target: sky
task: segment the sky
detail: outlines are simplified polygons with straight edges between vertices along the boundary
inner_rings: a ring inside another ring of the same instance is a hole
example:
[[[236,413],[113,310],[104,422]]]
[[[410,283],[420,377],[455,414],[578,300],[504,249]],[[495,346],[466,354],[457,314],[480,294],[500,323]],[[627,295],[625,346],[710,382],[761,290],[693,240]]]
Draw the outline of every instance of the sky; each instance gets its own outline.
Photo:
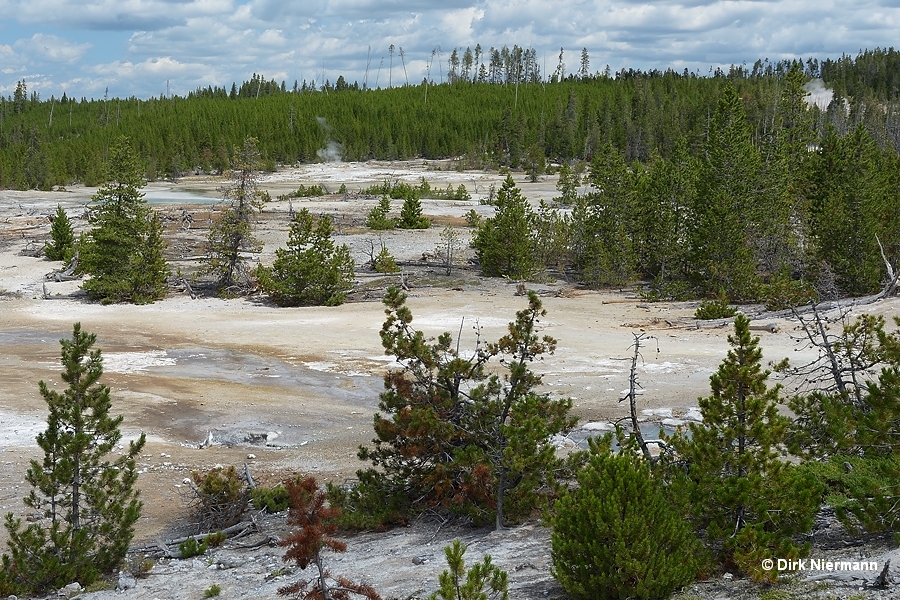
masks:
[[[131,0],[0,0],[0,95],[9,96],[24,79],[28,93],[37,92],[42,100],[65,93],[74,98],[132,97],[147,98],[170,94],[185,95],[199,87],[239,85],[256,73],[292,87],[294,81],[335,82],[339,75],[375,88],[420,83],[431,65],[431,79],[438,82],[446,76],[447,62],[454,48],[518,46],[535,49],[544,74],[555,71],[561,47],[567,73],[578,70],[583,47],[588,51],[591,72],[627,69],[686,69],[707,75],[711,68],[753,63],[758,59],[828,58],[896,45],[900,28],[900,0],[803,0],[781,1],[753,0],[570,0],[565,2],[540,0]],[[395,46],[393,61],[388,47]]]

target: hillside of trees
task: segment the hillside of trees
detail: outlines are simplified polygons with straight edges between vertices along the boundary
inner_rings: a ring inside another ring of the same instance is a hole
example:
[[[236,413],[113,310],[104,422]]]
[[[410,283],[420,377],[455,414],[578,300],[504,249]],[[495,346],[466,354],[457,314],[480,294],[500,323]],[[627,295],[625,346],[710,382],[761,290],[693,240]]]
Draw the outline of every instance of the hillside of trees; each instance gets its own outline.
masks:
[[[551,77],[542,77],[532,52],[518,48],[451,54],[446,81],[373,90],[344,81],[287,85],[256,76],[239,86],[199,89],[184,98],[77,100],[66,98],[42,100],[22,80],[12,98],[0,99],[0,186],[24,189],[102,183],[117,139],[128,138],[146,179],[174,178],[188,172],[228,172],[241,166],[239,147],[254,138],[255,169],[341,157],[345,160],[455,157],[460,168],[523,168],[534,180],[549,167],[559,169],[557,206],[532,210],[510,180],[496,201],[497,215],[480,225],[473,240],[484,274],[519,279],[542,277],[546,271],[593,287],[620,286],[643,280],[649,299],[714,298],[731,302],[766,302],[772,310],[841,297],[873,294],[884,288],[900,255],[900,222],[896,209],[900,184],[900,148],[898,55],[893,49],[868,51],[838,60],[763,62],[708,74],[628,71],[590,73],[587,53],[583,51],[580,69],[567,76],[562,58]],[[834,93],[827,107],[809,101],[808,89],[821,79]]]
[[[679,140],[685,141],[690,152],[696,156],[708,134],[710,119],[725,84],[733,85],[742,101],[755,145],[763,145],[779,127],[777,105],[792,67],[800,66],[805,81],[820,76],[835,95],[831,106],[810,109],[813,138],[823,138],[831,125],[842,135],[860,123],[881,148],[900,149],[900,129],[896,121],[900,52],[878,49],[834,60],[763,62],[704,73],[652,70],[590,71],[590,59],[584,50],[579,68],[567,74],[562,57],[554,72],[542,75],[532,51],[517,47],[453,53],[439,79],[414,83],[377,90],[338,78],[336,83],[294,82],[292,86],[257,75],[238,86],[201,88],[184,97],[76,99],[65,96],[42,98],[22,80],[12,96],[0,98],[0,187],[41,190],[77,182],[93,185],[102,182],[103,164],[113,140],[121,136],[131,138],[151,180],[174,177],[194,169],[223,170],[229,166],[229,151],[250,135],[259,139],[261,156],[271,165],[316,161],[329,141],[340,144],[343,160],[465,157],[469,166],[509,165],[517,168],[528,151],[537,149],[552,161],[591,160],[600,148],[609,143],[629,161],[648,161],[655,153],[666,159],[674,155]]]

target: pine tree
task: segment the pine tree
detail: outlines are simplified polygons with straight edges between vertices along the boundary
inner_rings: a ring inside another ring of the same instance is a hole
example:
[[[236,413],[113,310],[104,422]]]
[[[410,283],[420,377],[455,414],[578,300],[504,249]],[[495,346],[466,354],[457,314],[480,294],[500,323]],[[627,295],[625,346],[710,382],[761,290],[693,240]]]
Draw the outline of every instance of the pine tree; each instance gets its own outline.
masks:
[[[697,162],[689,153],[686,141],[682,139],[677,142],[672,158],[667,160],[656,154],[652,156],[644,176],[640,178],[635,200],[634,218],[636,223],[635,247],[638,269],[645,276],[653,277],[655,291],[662,297],[676,296],[690,274],[688,255],[690,248],[687,237],[691,220],[691,208],[694,204],[699,176]]]
[[[428,600],[507,600],[509,596],[508,591],[508,577],[507,573],[492,563],[491,555],[485,555],[480,563],[476,564],[467,570],[464,558],[466,548],[458,539],[453,541],[452,545],[444,548],[445,555],[449,568],[441,573],[439,577],[439,590],[430,596]]]
[[[418,197],[413,195],[405,199],[401,211],[400,218],[397,223],[397,227],[404,229],[426,229],[430,227],[431,223],[427,217],[423,216],[421,203]]]
[[[74,253],[75,239],[71,223],[65,212],[59,204],[57,210],[52,220],[51,231],[51,242],[46,243],[44,250],[45,255],[49,260],[68,262],[72,257]]]
[[[793,273],[801,269],[805,258],[802,251],[807,232],[803,228],[808,222],[808,204],[806,200],[808,169],[813,154],[808,150],[815,141],[814,116],[807,106],[808,92],[803,88],[806,82],[801,61],[795,61],[782,80],[782,88],[776,107],[774,131],[763,147],[765,159],[761,179],[761,189],[754,206],[755,221],[757,226],[750,239],[758,262],[766,272],[775,273],[783,269]]]
[[[101,350],[92,350],[97,336],[82,332],[80,324],[75,323],[71,340],[61,339],[62,380],[70,386],[61,393],[52,390],[41,380],[39,390],[49,409],[46,430],[37,436],[37,443],[44,452],[43,461],[32,460],[25,479],[33,489],[23,501],[28,508],[38,511],[43,519],[21,528],[21,521],[8,512],[5,520],[14,575],[31,592],[54,590],[76,580],[85,586],[117,567],[126,554],[142,505],[135,487],[137,476],[135,460],[145,444],[145,435],[129,443],[127,450],[111,460],[107,458],[120,442],[122,417],[110,417],[110,389],[98,382],[103,372]]]
[[[633,453],[611,453],[609,440],[592,444],[588,463],[578,474],[578,487],[564,493],[555,504],[552,517],[552,572],[571,597],[577,600],[610,599],[654,599],[667,597],[676,589],[690,583],[703,565],[705,557],[701,543],[688,524],[667,501],[661,482],[651,472],[648,464]]]
[[[607,144],[593,159],[590,169],[590,182],[596,191],[576,199],[572,214],[571,239],[574,266],[580,272],[581,280],[591,287],[610,285],[624,285],[633,277],[635,262],[631,232],[633,228],[633,178],[623,157],[611,144]]]
[[[462,354],[448,332],[430,340],[411,327],[412,313],[405,304],[406,296],[391,287],[384,301],[388,317],[382,329],[382,345],[403,367],[387,373],[375,424],[374,448],[360,447],[359,458],[371,461],[378,470],[359,471],[360,480],[369,483],[371,489],[417,499],[414,511],[436,506],[466,515],[480,523],[494,521],[499,526],[529,514],[540,501],[539,489],[550,481],[552,471],[559,464],[548,438],[571,427],[570,400],[555,400],[534,391],[541,378],[530,371],[527,364],[553,349],[556,341],[548,337],[538,338],[535,327],[543,311],[536,295],[530,295],[528,308],[518,313],[508,332],[497,344],[484,344],[479,338],[473,351]],[[505,377],[487,375],[487,362],[500,355],[509,369]]]
[[[126,301],[141,304],[164,298],[169,271],[162,254],[165,246],[161,236],[161,224],[139,190],[145,184],[137,156],[127,139],[121,137],[112,149],[106,183],[93,197],[94,207],[90,222],[94,226],[78,250],[81,267],[92,276],[82,286],[89,297],[105,304]]]
[[[387,216],[391,209],[391,205],[390,198],[387,194],[383,194],[379,201],[379,203],[368,212],[365,224],[368,228],[376,230],[384,230],[393,229],[396,225],[395,220]]]
[[[512,176],[508,175],[497,194],[495,216],[485,219],[475,234],[474,245],[482,270],[486,276],[503,276],[512,279],[528,279],[536,274],[538,269],[533,240],[534,214],[526,199],[515,185]]]
[[[813,176],[814,187],[811,191],[810,224],[815,257],[826,262],[833,269],[840,292],[847,295],[857,296],[875,292],[880,288],[884,268],[876,236],[880,236],[883,243],[889,245],[897,239],[895,209],[896,195],[888,175],[890,171],[883,162],[881,151],[861,123],[843,138],[833,128],[828,131],[822,143],[822,149],[814,161]]]
[[[323,215],[316,222],[306,208],[296,214],[290,227],[287,248],[276,250],[276,258],[271,268],[259,267],[256,272],[261,288],[272,297],[275,302],[281,306],[314,305],[336,306],[343,303],[346,292],[352,288],[354,273],[354,264],[347,245],[336,247],[332,238],[333,230],[331,216]]]
[[[354,583],[343,576],[333,576],[324,565],[323,549],[340,553],[346,551],[347,544],[333,537],[338,527],[334,520],[340,513],[339,509],[326,506],[326,494],[319,490],[314,476],[285,481],[285,486],[289,499],[288,524],[298,528],[278,543],[288,549],[283,558],[284,562],[292,562],[304,570],[311,565],[315,565],[317,573],[308,580],[302,579],[292,584],[278,589],[279,594],[307,600],[327,600],[331,598],[349,600],[352,594],[371,600],[382,600],[370,585]],[[332,579],[338,585],[331,585]]]
[[[216,285],[221,294],[245,293],[250,287],[249,271],[243,253],[260,251],[263,244],[252,234],[250,220],[253,213],[260,205],[258,185],[258,172],[262,163],[256,138],[247,137],[242,147],[234,149],[233,168],[227,173],[231,183],[223,189],[223,196],[228,205],[210,228],[207,242],[206,271],[216,276]]]
[[[741,98],[731,84],[726,84],[710,124],[701,171],[691,233],[691,257],[693,281],[698,292],[705,295],[725,294],[731,301],[755,299],[757,293],[758,279],[749,236],[756,223],[753,209],[760,178],[761,161],[758,150],[754,147]]]
[[[541,177],[546,171],[546,159],[543,148],[537,143],[529,145],[523,158],[525,172],[528,176],[530,182],[535,183],[539,181]]]
[[[552,199],[558,203],[565,206],[573,205],[578,196],[577,189],[581,178],[572,169],[569,164],[564,162],[559,169],[559,175],[556,186],[561,195]]]
[[[488,350],[501,357],[500,362],[508,369],[501,380],[495,376],[490,379],[483,395],[474,404],[470,418],[464,426],[477,440],[462,452],[458,460],[463,465],[471,465],[474,471],[479,465],[491,467],[488,489],[494,490],[495,527],[502,530],[508,513],[515,521],[537,507],[539,487],[547,483],[547,475],[560,465],[550,440],[553,436],[570,430],[577,420],[569,415],[572,405],[571,399],[553,399],[548,395],[535,392],[542,382],[542,378],[530,369],[530,364],[555,350],[556,340],[550,336],[538,336],[539,321],[546,313],[537,294],[529,290],[527,309],[517,312],[515,321],[509,324],[507,334]]]
[[[728,337],[731,350],[710,379],[712,395],[698,400],[703,420],[702,424],[690,424],[689,435],[676,435],[672,441],[677,455],[688,467],[686,480],[677,478],[673,494],[683,499],[698,529],[705,531],[706,542],[725,561],[733,561],[743,570],[758,578],[772,577],[772,573],[760,570],[760,559],[772,556],[787,558],[798,557],[808,551],[808,544],[796,546],[790,537],[810,530],[822,498],[822,489],[810,475],[797,469],[782,459],[779,452],[784,445],[788,422],[778,411],[780,386],[768,387],[766,383],[769,372],[762,369],[762,356],[758,338],[751,337],[748,319],[742,315],[735,317],[734,334]]]

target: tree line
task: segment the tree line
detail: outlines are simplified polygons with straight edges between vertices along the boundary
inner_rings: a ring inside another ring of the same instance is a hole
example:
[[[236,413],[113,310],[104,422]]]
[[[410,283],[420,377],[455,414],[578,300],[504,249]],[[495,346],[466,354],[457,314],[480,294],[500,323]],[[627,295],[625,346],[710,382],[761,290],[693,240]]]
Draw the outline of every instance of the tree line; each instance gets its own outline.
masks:
[[[758,62],[750,69],[742,66],[705,75],[667,70],[589,73],[589,57],[582,56],[582,67],[567,74],[562,59],[553,76],[535,74],[530,50],[517,47],[485,50],[467,71],[466,52],[448,62],[448,82],[435,84],[434,80],[384,89],[368,89],[358,84],[286,86],[257,75],[238,86],[199,89],[182,97],[77,99],[68,97],[41,99],[21,80],[13,96],[0,98],[0,186],[19,189],[44,189],[78,182],[93,186],[103,181],[103,165],[115,140],[123,136],[132,139],[147,179],[173,178],[197,170],[222,172],[230,168],[230,150],[249,136],[257,136],[266,167],[319,160],[318,152],[330,142],[340,144],[344,160],[464,157],[463,166],[520,165],[531,150],[553,161],[591,160],[608,143],[630,161],[649,162],[655,154],[670,159],[682,139],[692,156],[698,157],[710,124],[709,119],[726,84],[734,87],[743,103],[754,144],[761,145],[778,130],[776,106],[789,73],[798,67],[805,80],[818,75],[836,92],[829,107],[812,107],[812,125],[817,139],[826,135],[829,124],[843,134],[861,124],[882,148],[900,148],[900,131],[896,123],[897,89],[891,74],[898,55],[893,49],[869,51],[839,60]],[[475,64],[486,65],[487,76],[472,75]]]
[[[641,283],[641,293],[649,300],[705,298],[727,303],[763,302],[772,310],[878,292],[889,283],[900,253],[900,219],[895,208],[900,187],[900,160],[894,152],[881,148],[861,124],[844,135],[831,126],[822,140],[816,140],[803,99],[801,71],[792,69],[776,105],[776,133],[761,147],[754,143],[744,107],[735,88],[727,84],[711,117],[711,128],[696,158],[681,139],[671,159],[655,154],[647,164],[628,160],[609,143],[588,164],[560,165],[555,202],[534,208],[510,176],[488,200],[496,209],[486,220],[471,214],[472,242],[483,275],[521,280],[537,279],[550,274],[596,288]],[[354,266],[346,245],[334,245],[332,220],[327,214],[317,220],[304,210],[291,222],[288,248],[278,250],[273,267],[249,268],[246,256],[262,249],[252,230],[251,217],[266,196],[256,185],[262,158],[257,139],[250,137],[228,154],[232,165],[224,193],[227,206],[210,226],[202,274],[213,275],[218,293],[241,295],[257,286],[281,305],[340,304],[353,284]],[[45,251],[49,259],[75,261],[70,268],[92,276],[82,287],[94,300],[148,302],[164,297],[169,270],[165,262],[161,223],[139,193],[144,181],[136,152],[124,137],[113,146],[103,186],[93,199],[90,231],[76,241],[64,212],[58,210]],[[366,226],[372,229],[429,227],[418,199],[425,187],[387,186],[372,188],[383,197],[367,216]],[[391,196],[404,199],[400,219],[388,219]],[[438,191],[459,198],[468,198],[464,189]],[[383,246],[381,259],[394,260]]]
[[[802,70],[796,63],[784,78],[774,106],[770,133],[758,140],[737,87],[726,82],[709,117],[709,126],[696,154],[690,150],[690,141],[682,137],[669,157],[656,152],[645,162],[629,159],[623,151],[607,141],[588,163],[560,165],[555,204],[533,208],[510,177],[494,199],[496,214],[479,224],[473,242],[484,274],[525,280],[540,277],[547,271],[594,287],[625,286],[641,280],[648,299],[720,298],[732,302],[764,302],[773,310],[846,296],[860,296],[881,291],[900,256],[900,227],[896,210],[900,180],[900,161],[896,152],[881,146],[861,122],[845,132],[830,123],[821,136],[815,131],[814,112],[805,107]]]

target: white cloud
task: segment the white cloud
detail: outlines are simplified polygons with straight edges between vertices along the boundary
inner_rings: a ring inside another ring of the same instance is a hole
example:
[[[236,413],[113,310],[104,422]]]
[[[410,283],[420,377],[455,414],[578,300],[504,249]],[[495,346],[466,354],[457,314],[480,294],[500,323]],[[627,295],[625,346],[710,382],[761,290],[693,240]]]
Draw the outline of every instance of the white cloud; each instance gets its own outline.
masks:
[[[589,50],[593,71],[608,63],[612,69],[688,68],[705,74],[710,66],[750,63],[759,58],[835,57],[863,49],[893,45],[900,25],[900,3],[896,0],[864,0],[859,3],[760,0],[575,0],[550,5],[544,0],[335,0],[302,3],[279,0],[103,0],[0,0],[0,11],[11,22],[0,34],[0,56],[4,63],[0,89],[23,74],[43,72],[47,80],[103,90],[102,78],[108,78],[112,94],[145,96],[159,94],[158,82],[145,82],[141,77],[168,77],[175,93],[188,93],[200,83],[229,87],[232,81],[241,82],[255,72],[274,79],[321,79],[322,70],[332,82],[342,73],[349,82],[364,80],[368,48],[372,46],[368,83],[374,84],[379,63],[384,60],[379,84],[388,82],[389,44],[404,48],[409,82],[421,82],[433,48],[441,47],[444,62],[455,47],[533,46],[552,72],[561,46],[570,72],[579,61],[582,46]],[[399,81],[399,55],[395,53],[393,83]],[[21,41],[3,40],[3,32],[16,31]],[[434,77],[447,65],[435,65]]]
[[[258,43],[265,46],[276,48],[285,47],[286,41],[282,34],[281,30],[275,29],[268,29],[261,33],[258,38]]]
[[[80,60],[92,45],[88,43],[73,43],[54,35],[36,33],[31,38],[15,41],[15,47],[29,62],[46,61],[63,64],[73,64]]]
[[[152,30],[176,24],[191,16],[225,14],[233,9],[233,2],[226,0],[169,1],[165,0],[87,0],[79,3],[63,0],[14,0],[8,3],[15,12],[17,20],[23,23],[49,25],[61,27],[83,27],[93,30]]]

